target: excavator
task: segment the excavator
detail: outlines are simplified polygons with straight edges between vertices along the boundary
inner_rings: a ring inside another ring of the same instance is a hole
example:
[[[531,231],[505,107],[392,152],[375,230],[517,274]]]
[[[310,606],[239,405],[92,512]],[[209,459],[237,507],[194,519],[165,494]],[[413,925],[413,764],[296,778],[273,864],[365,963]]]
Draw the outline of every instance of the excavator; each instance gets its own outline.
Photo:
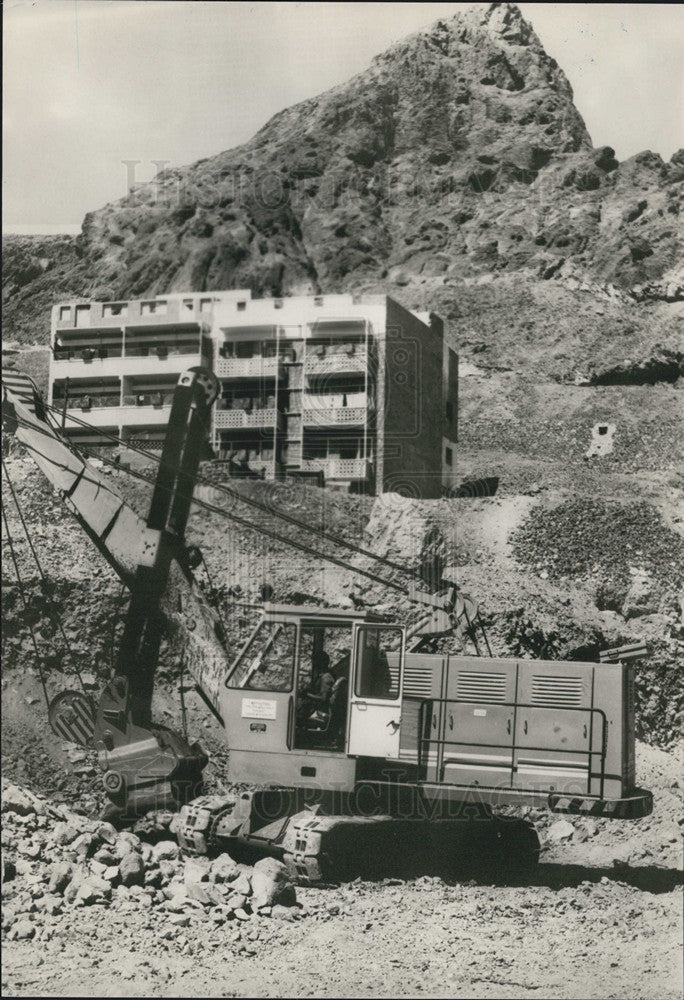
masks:
[[[416,572],[330,532],[319,531],[325,550],[303,541],[314,527],[247,494],[220,486],[233,500],[228,511],[193,494],[208,444],[211,408],[219,388],[210,371],[193,367],[179,376],[161,456],[143,452],[159,464],[147,520],[136,514],[100,470],[112,458],[92,462],[62,434],[58,413],[44,401],[31,379],[15,370],[3,373],[3,424],[21,443],[131,594],[113,676],[95,703],[84,693],[69,689],[50,700],[49,723],[60,738],[95,747],[112,817],[122,824],[152,809],[179,809],[175,830],[184,853],[197,855],[244,850],[280,858],[300,884],[316,884],[399,863],[427,845],[466,860],[485,857],[502,871],[525,872],[537,863],[541,844],[534,827],[515,807],[630,821],[651,813],[652,794],[634,784],[634,659],[644,650],[628,647],[603,652],[599,663],[492,657],[477,605],[433,565]],[[340,548],[365,556],[355,571],[402,593],[422,610],[414,629],[363,606],[356,609],[264,603],[259,621],[245,641],[236,647],[194,575],[203,555],[184,538],[192,504],[228,516],[233,522],[340,566],[350,567]],[[162,639],[183,660],[208,711],[222,726],[229,751],[227,782],[246,790],[224,795],[202,795],[202,773],[208,759],[202,747],[152,720],[154,680]],[[455,636],[474,645],[475,656],[427,650]],[[296,535],[283,535],[263,521],[264,512],[296,527]],[[253,517],[238,513],[240,502],[256,509]]]

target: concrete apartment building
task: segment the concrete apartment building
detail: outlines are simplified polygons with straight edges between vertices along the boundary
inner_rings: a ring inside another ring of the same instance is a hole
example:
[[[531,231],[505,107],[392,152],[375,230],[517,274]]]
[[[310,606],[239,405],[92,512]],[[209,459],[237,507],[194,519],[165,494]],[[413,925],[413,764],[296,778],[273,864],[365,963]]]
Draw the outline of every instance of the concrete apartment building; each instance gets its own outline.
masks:
[[[442,321],[433,314],[410,312],[385,295],[335,295],[252,299],[249,289],[220,292],[173,294],[126,302],[77,302],[57,304],[53,309],[49,401],[65,413],[65,429],[78,444],[105,446],[107,433],[151,450],[161,446],[177,376],[189,366],[200,364],[213,369],[221,384],[221,395],[213,412],[212,443],[217,459],[231,462],[231,468],[273,479],[286,475],[308,476],[340,488],[374,493],[393,491],[433,498],[454,484],[458,381],[457,355],[444,344]]]

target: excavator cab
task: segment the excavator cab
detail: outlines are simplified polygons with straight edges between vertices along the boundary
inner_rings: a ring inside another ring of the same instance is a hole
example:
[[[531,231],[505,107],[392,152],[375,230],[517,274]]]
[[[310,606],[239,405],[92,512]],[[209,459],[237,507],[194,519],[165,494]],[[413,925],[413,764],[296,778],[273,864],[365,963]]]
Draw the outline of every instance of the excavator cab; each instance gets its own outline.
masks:
[[[220,702],[231,750],[254,755],[254,764],[258,769],[262,754],[284,754],[284,768],[291,754],[294,762],[289,780],[297,784],[306,784],[314,765],[300,764],[300,757],[327,756],[394,758],[399,756],[402,669],[406,634],[402,626],[386,623],[381,616],[371,613],[297,606],[267,605],[262,618],[230,669]]]

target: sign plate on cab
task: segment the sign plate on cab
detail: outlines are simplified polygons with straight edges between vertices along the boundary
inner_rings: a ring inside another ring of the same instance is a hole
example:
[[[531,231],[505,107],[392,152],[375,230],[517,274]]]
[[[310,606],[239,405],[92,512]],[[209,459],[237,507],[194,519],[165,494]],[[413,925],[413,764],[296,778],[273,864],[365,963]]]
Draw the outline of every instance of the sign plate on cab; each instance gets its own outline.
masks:
[[[276,720],[276,712],[277,702],[273,700],[246,698],[242,698],[241,714],[242,718],[264,719]]]

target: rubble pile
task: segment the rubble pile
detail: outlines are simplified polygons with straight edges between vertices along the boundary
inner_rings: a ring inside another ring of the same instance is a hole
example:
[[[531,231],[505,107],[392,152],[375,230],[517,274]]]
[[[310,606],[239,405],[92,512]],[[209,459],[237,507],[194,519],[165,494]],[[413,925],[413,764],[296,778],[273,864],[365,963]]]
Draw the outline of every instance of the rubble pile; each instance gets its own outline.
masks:
[[[296,892],[284,865],[274,858],[263,858],[253,866],[235,862],[226,852],[215,858],[184,858],[175,839],[145,840],[145,834],[159,837],[159,823],[141,822],[138,833],[117,830],[111,824],[80,815],[61,805],[55,805],[12,783],[2,782],[2,897],[3,903],[2,934],[9,939],[49,940],[58,928],[59,920],[75,908],[96,906],[114,910],[154,910],[165,919],[170,937],[198,923],[219,932],[225,924],[227,933],[243,923],[252,924],[263,918],[298,919],[304,911],[297,905]],[[165,814],[166,825],[173,816]]]
[[[644,606],[643,614],[658,611],[658,598],[676,594],[684,565],[684,540],[666,527],[657,511],[647,502],[624,504],[586,498],[577,498],[552,508],[534,511],[512,538],[516,558],[547,575],[552,580],[601,574],[602,579],[608,577],[623,589],[625,599],[636,574],[645,574],[653,578],[652,607]]]

